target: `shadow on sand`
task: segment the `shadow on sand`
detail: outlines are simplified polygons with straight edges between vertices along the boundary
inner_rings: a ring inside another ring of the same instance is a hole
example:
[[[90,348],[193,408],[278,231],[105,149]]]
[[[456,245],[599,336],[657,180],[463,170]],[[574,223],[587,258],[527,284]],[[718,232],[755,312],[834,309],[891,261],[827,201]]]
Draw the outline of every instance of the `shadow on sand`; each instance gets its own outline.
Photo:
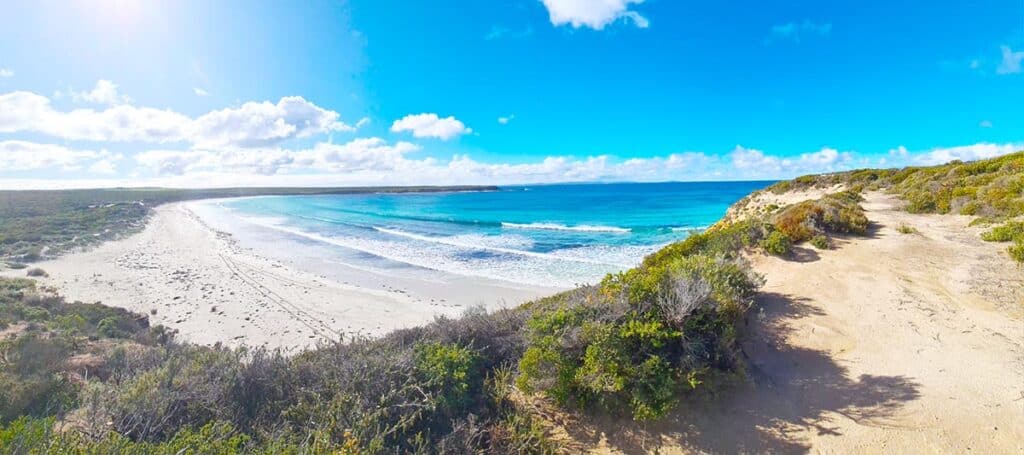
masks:
[[[825,352],[793,346],[785,342],[792,321],[810,315],[821,314],[821,310],[804,301],[784,295],[764,293],[758,299],[763,311],[751,316],[743,350],[748,362],[749,381],[722,391],[718,396],[683,400],[674,412],[660,421],[644,425],[607,417],[591,417],[568,427],[574,439],[592,445],[605,438],[609,446],[627,453],[656,453],[664,446],[681,447],[697,452],[718,453],[804,453],[812,448],[798,433],[808,431],[820,434],[841,435],[837,428],[829,425],[825,415],[834,413],[867,425],[882,423],[906,403],[919,397],[919,385],[906,377],[863,375],[853,378]]]

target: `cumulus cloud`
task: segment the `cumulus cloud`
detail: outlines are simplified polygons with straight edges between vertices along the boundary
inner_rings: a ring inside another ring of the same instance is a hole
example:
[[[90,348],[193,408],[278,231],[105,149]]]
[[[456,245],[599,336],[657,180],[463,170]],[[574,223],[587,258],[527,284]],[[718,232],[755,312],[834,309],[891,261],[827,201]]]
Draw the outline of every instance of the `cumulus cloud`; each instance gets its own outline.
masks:
[[[153,150],[136,155],[138,177],[131,180],[84,180],[74,186],[119,186],[132,185],[188,187],[235,186],[431,185],[458,184],[520,184],[565,182],[769,179],[791,178],[799,175],[839,171],[871,165],[890,165],[894,166],[940,164],[954,159],[967,160],[988,158],[1024,149],[1024,144],[979,144],[914,152],[898,146],[882,157],[875,155],[860,156],[828,147],[797,155],[776,155],[741,146],[721,155],[692,152],[623,160],[606,155],[585,157],[551,156],[525,163],[492,163],[478,161],[465,154],[457,154],[447,159],[415,156],[421,147],[407,142],[390,142],[376,137],[355,139],[342,144],[320,143],[297,151],[275,147],[225,150]],[[104,152],[67,152],[60,146],[3,146],[0,150],[15,148],[16,154],[0,152],[0,175],[11,166],[12,157],[19,157],[19,169],[46,167],[80,168],[98,172],[115,169],[102,162],[108,159],[112,162],[121,157]],[[44,181],[0,179],[0,187],[66,187],[59,179]]]
[[[541,0],[549,13],[549,19],[553,25],[559,26],[568,24],[575,28],[587,27],[597,30],[601,30],[607,25],[620,19],[632,23],[639,28],[646,28],[650,25],[647,18],[630,9],[631,4],[642,4],[644,0]]]
[[[193,89],[194,94],[201,97],[205,97],[209,95],[209,93],[205,90],[201,88],[195,87]]]
[[[308,137],[315,134],[336,131],[354,131],[354,128],[339,121],[339,114],[319,107],[301,97],[293,96],[281,98],[278,103],[262,102],[248,102],[237,108],[231,108],[210,112],[199,117],[191,124],[192,142],[203,146],[218,146],[235,145],[243,147],[263,146],[293,138]]]
[[[306,171],[314,170],[322,172],[393,171],[401,169],[404,159],[404,154],[421,150],[417,145],[406,142],[391,144],[380,138],[359,138],[344,144],[319,143],[309,149],[293,150],[278,148],[221,150],[157,150],[142,152],[136,156],[136,162],[160,175],[179,175],[199,171],[225,171],[269,175],[297,170]]]
[[[793,22],[775,25],[771,29],[771,37],[777,39],[783,39],[795,42],[800,42],[802,36],[812,35],[823,36],[830,34],[832,27],[832,23],[817,23],[809,20],[805,20],[799,23]]]
[[[92,90],[85,92],[80,92],[70,91],[72,99],[78,102],[86,102],[107,105],[114,105],[131,103],[131,98],[118,93],[118,85],[108,80],[102,79],[97,81],[95,86]]]
[[[991,158],[1024,150],[1024,143],[1009,143],[1003,144],[983,143],[969,145],[943,148],[937,148],[917,153],[910,153],[903,145],[889,151],[891,156],[899,156],[905,160],[909,159],[912,164],[925,165],[935,165],[944,164],[954,160],[969,161]]]
[[[420,114],[410,114],[396,121],[392,124],[391,131],[396,132],[411,131],[414,137],[421,138],[437,138],[443,140],[447,140],[460,135],[471,133],[472,129],[467,127],[453,116],[441,118],[435,113],[422,113]]]
[[[172,111],[121,105],[98,111],[91,109],[79,109],[63,112],[52,109],[49,98],[29,92],[20,91],[0,95],[0,132],[6,133],[23,132],[33,132],[71,140],[109,141],[116,142],[133,141],[162,142],[182,140],[190,121],[188,117]]]
[[[160,150],[141,153],[136,157],[139,164],[160,176],[177,176],[193,178],[198,175],[249,175],[254,183],[269,175],[293,183],[304,179],[307,185],[326,180],[337,184],[505,184],[604,181],[652,181],[754,178],[764,179],[846,169],[852,162],[851,154],[828,148],[791,157],[770,155],[758,150],[738,147],[730,154],[719,156],[696,152],[675,153],[665,156],[619,160],[606,154],[581,158],[562,156],[549,156],[533,162],[511,164],[480,162],[464,154],[457,154],[446,160],[413,156],[422,149],[415,144],[401,141],[393,143],[374,137],[355,139],[343,144],[319,143],[302,151],[277,148],[229,150],[225,151],[197,150],[170,151]]]
[[[37,143],[15,140],[0,141],[0,172],[28,171],[46,169],[77,170],[93,161],[94,166],[101,161],[108,161],[112,167],[114,161],[120,159],[120,155],[114,155],[104,150],[76,150],[58,145]]]
[[[1001,46],[1002,59],[1000,64],[997,68],[996,72],[1001,75],[1010,74],[1016,74],[1021,72],[1021,64],[1024,59],[1024,51],[1014,51],[1008,46]]]
[[[203,147],[261,147],[295,138],[304,138],[319,134],[340,131],[354,131],[354,128],[340,121],[338,113],[315,105],[301,97],[285,97],[276,102],[248,102],[238,107],[213,111],[194,119],[173,111],[121,104],[101,110],[81,109],[62,111],[54,109],[49,98],[30,92],[19,91],[0,95],[0,133],[34,132],[70,140],[122,142],[148,142],[153,143],[188,142]]]
[[[509,123],[515,118],[515,114],[511,114],[507,116],[501,116],[497,118],[497,122],[500,124],[505,125]]]
[[[9,78],[14,76],[15,75],[14,71],[7,68],[0,68],[0,78]]]
[[[854,162],[852,152],[841,152],[835,149],[826,147],[818,151],[806,153],[791,157],[780,157],[766,154],[760,150],[746,148],[738,145],[730,154],[731,161],[735,168],[744,176],[769,178],[794,176],[804,174],[827,172],[833,172],[848,169]]]

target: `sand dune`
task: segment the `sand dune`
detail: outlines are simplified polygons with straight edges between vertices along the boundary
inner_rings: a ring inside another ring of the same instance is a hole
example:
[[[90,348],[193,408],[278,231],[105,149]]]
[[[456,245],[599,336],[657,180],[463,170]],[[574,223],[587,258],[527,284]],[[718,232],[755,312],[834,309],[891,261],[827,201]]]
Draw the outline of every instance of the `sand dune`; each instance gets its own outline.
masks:
[[[1024,270],[1006,256],[1003,245],[982,242],[966,216],[914,215],[896,210],[899,202],[886,195],[869,194],[864,206],[874,224],[869,237],[842,239],[834,250],[801,249],[796,261],[758,255],[751,258],[754,268],[767,278],[759,303],[762,309],[749,320],[750,335],[743,349],[749,361],[751,382],[714,399],[683,402],[671,417],[645,427],[600,421],[576,422],[563,426],[578,447],[598,452],[721,453],[1024,453]],[[896,230],[901,223],[918,229],[920,234],[902,234]]]

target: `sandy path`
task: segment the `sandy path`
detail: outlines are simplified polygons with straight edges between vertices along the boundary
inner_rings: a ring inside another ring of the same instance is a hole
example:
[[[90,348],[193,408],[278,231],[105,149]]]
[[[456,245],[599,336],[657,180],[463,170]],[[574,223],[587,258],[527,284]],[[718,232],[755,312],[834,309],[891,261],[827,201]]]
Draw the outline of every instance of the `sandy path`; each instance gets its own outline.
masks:
[[[335,282],[323,276],[302,271],[238,246],[229,235],[210,229],[182,203],[160,206],[144,231],[125,239],[103,244],[95,249],[35,264],[50,273],[43,283],[54,287],[70,300],[97,301],[150,315],[151,322],[168,326],[179,331],[179,338],[201,344],[262,345],[273,347],[297,348],[352,335],[380,335],[395,329],[428,323],[437,315],[458,316],[468,306],[480,303],[475,300],[459,301],[458,295],[494,295],[493,301],[514,305],[531,293],[518,289],[507,289],[477,280],[465,279],[458,282],[459,289],[445,289],[445,294],[439,296],[436,283],[417,290],[388,285],[377,289]],[[24,269],[2,272],[9,276],[24,276]]]
[[[874,225],[870,237],[841,240],[834,251],[803,250],[795,262],[760,255],[751,259],[756,269],[766,277],[759,314],[750,316],[751,341],[743,345],[751,368],[751,383],[704,403],[683,403],[670,419],[645,427],[598,421],[575,426],[574,438],[599,452],[722,453],[1024,453],[1024,272],[1003,253],[1004,245],[982,242],[966,217],[909,214],[895,210],[896,200],[873,193],[864,204]],[[901,224],[915,227],[921,234],[901,234],[895,229]]]

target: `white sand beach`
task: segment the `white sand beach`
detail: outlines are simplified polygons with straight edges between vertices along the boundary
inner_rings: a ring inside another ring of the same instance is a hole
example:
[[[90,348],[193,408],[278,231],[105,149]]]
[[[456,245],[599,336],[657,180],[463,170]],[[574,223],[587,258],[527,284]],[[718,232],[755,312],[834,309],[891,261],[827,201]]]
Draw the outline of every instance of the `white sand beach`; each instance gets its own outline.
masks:
[[[147,314],[152,324],[162,324],[178,331],[180,339],[197,343],[298,348],[345,337],[381,335],[395,329],[425,324],[440,315],[457,316],[471,306],[483,306],[489,309],[510,306],[558,291],[554,288],[535,287],[471,277],[449,276],[439,280],[418,280],[336,265],[332,270],[333,279],[243,247],[228,234],[212,229],[184,203],[159,206],[144,231],[118,241],[104,243],[97,248],[34,264],[50,274],[40,282],[52,286],[71,301],[98,302]],[[25,276],[24,270],[8,270],[1,273],[8,276]]]

